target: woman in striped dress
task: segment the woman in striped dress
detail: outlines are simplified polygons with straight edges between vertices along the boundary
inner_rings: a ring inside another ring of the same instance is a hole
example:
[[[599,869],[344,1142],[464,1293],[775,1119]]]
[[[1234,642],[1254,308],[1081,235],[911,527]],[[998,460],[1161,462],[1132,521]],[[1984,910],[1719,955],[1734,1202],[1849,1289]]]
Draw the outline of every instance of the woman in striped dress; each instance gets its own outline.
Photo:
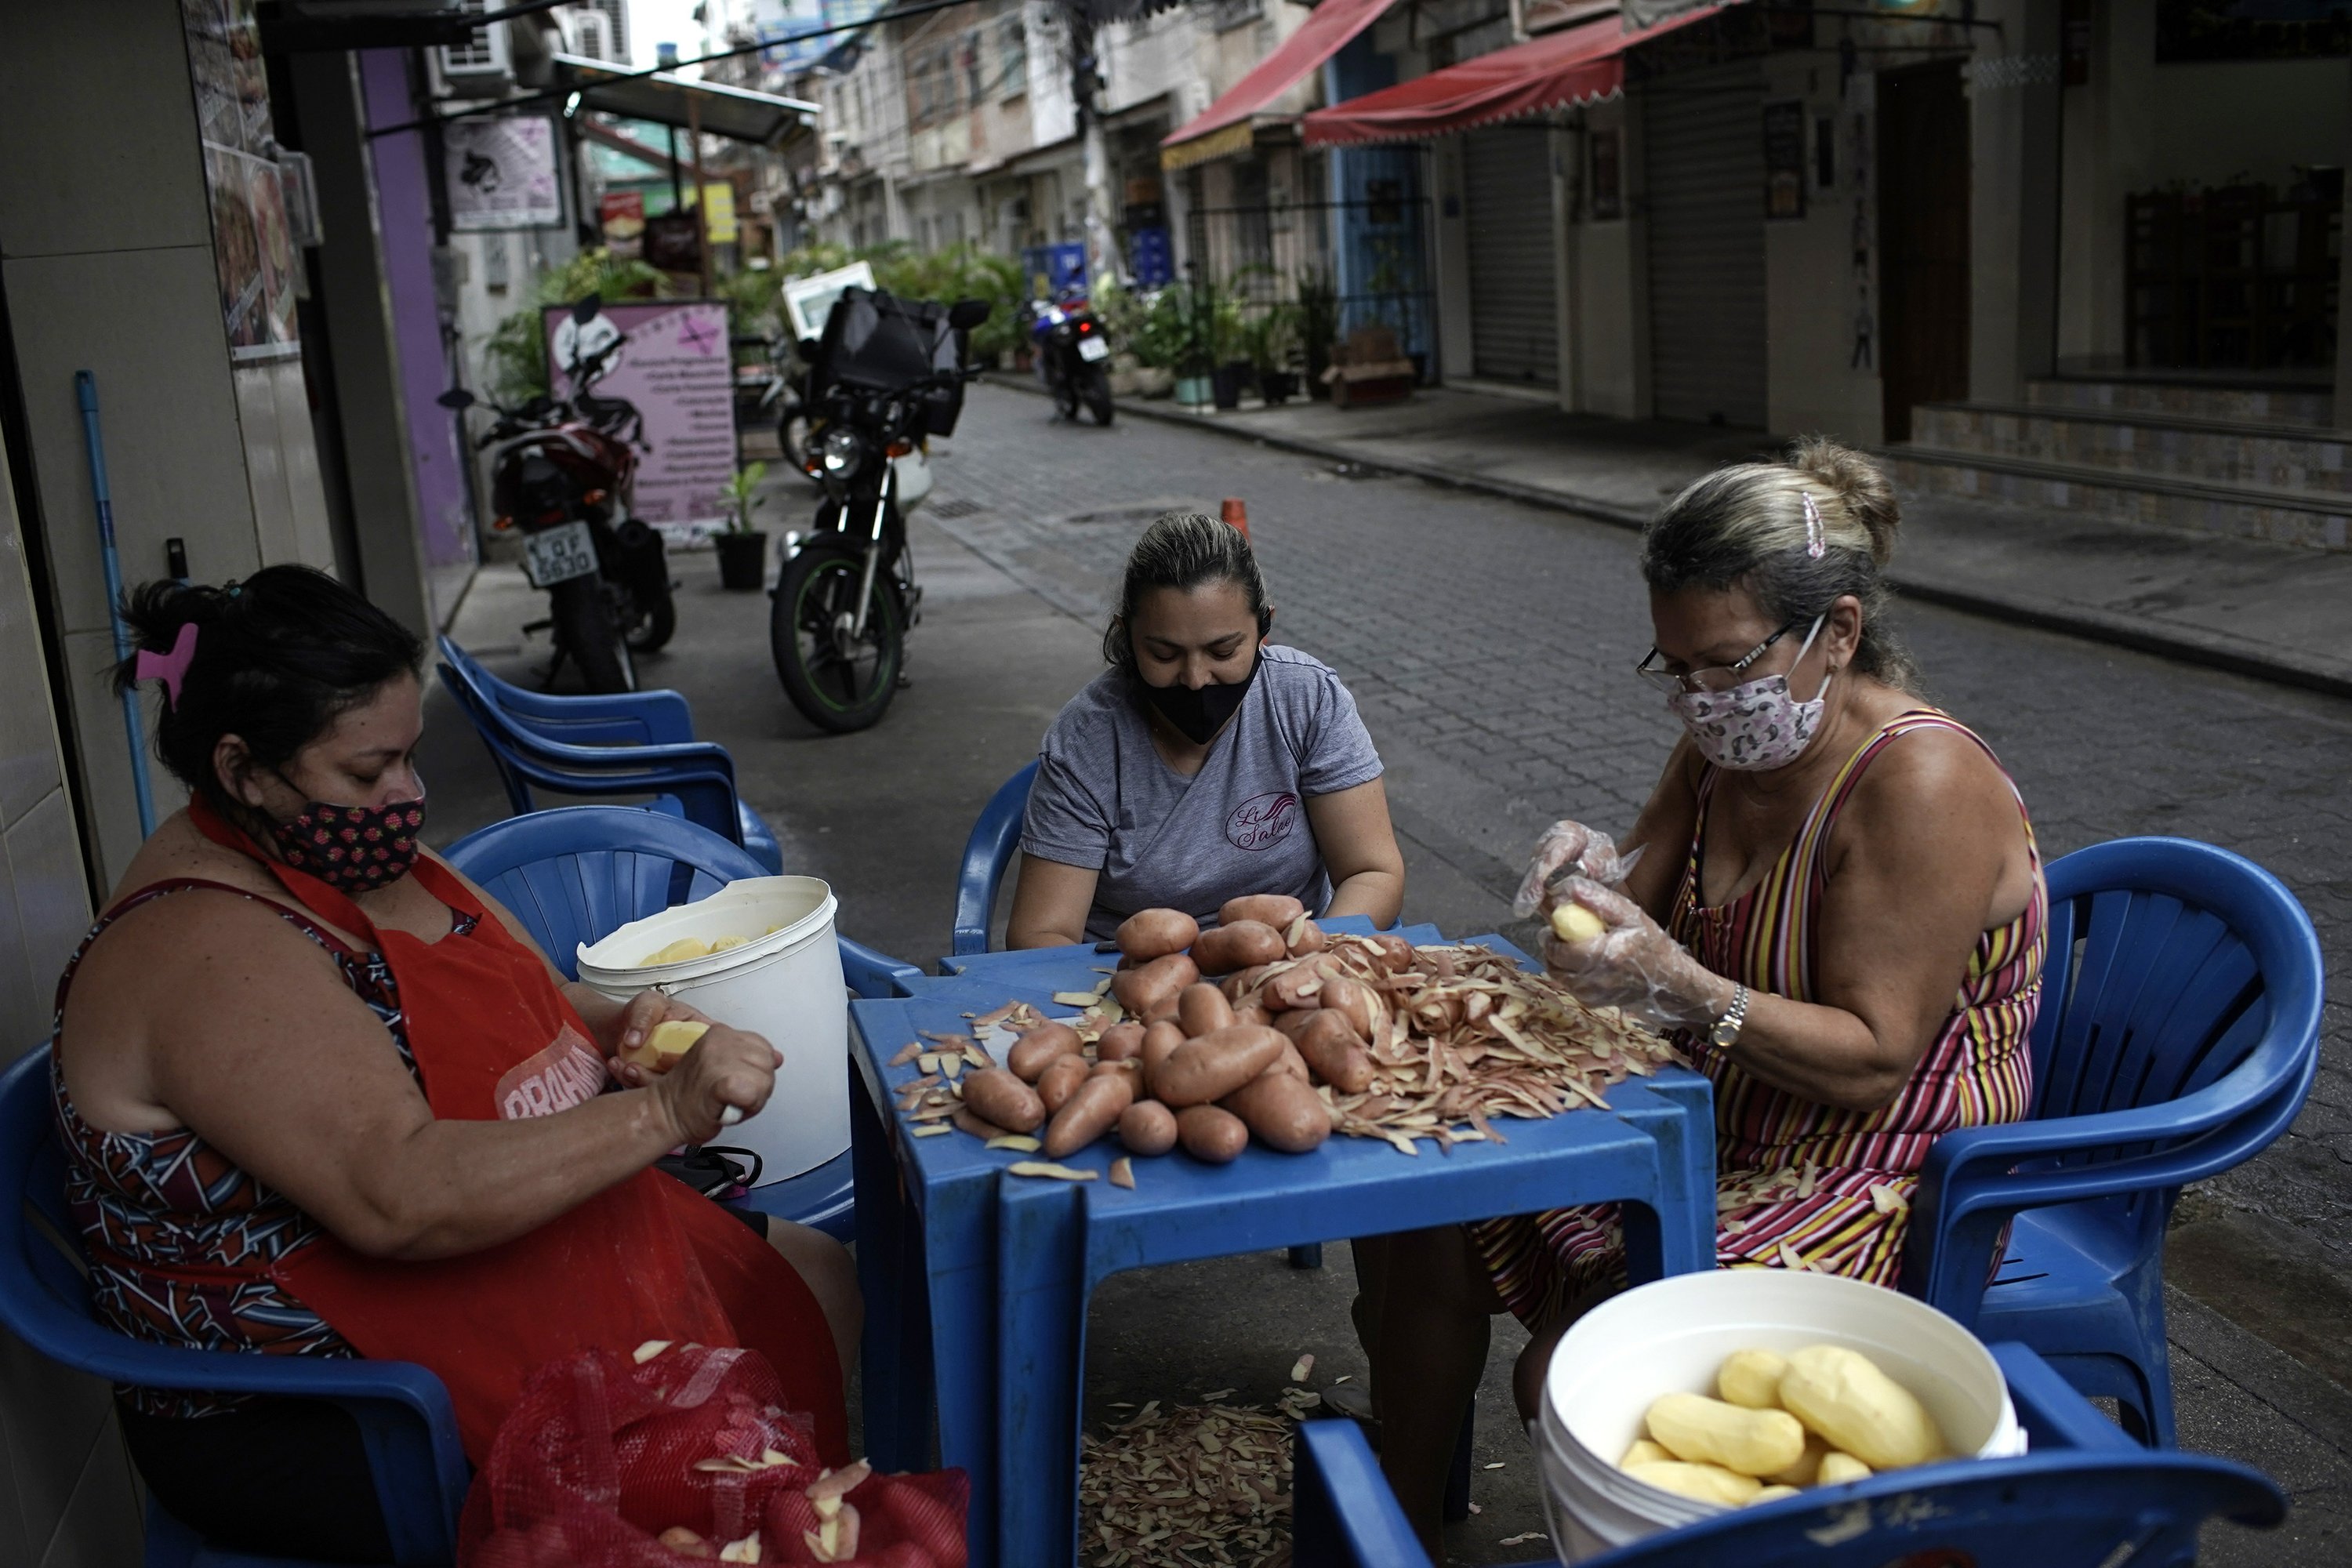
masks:
[[[1720,1267],[1811,1268],[1892,1286],[1898,1277],[1909,1199],[1929,1147],[1945,1131],[2020,1119],[2031,1097],[2030,1035],[2045,942],[2045,893],[2031,825],[2016,788],[1978,736],[1921,699],[1916,668],[1885,626],[1884,577],[1899,516],[1885,477],[1867,458],[1819,439],[1800,443],[1784,464],[1738,464],[1703,479],[1669,504],[1647,530],[1643,560],[1657,643],[1641,667],[1686,727],[1622,857],[1605,834],[1564,822],[1546,835],[1521,895],[1523,914],[1580,905],[1597,932],[1545,948],[1549,971],[1590,1005],[1620,1005],[1667,1029],[1716,1089]],[[1358,1325],[1366,1337],[1390,1481],[1433,1552],[1445,1466],[1485,1363],[1491,1314],[1510,1310],[1531,1331],[1514,1379],[1523,1415],[1533,1415],[1553,1345],[1581,1311],[1626,1282],[1615,1206],[1600,1205],[1392,1237],[1359,1248]]]

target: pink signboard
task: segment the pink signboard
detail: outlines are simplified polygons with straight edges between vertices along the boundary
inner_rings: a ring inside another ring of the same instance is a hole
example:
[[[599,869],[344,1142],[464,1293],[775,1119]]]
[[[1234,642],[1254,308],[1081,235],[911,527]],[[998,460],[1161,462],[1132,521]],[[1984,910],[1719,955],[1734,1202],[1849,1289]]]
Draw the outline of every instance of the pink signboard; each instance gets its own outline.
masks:
[[[723,302],[665,300],[613,303],[584,313],[572,307],[549,307],[544,314],[551,390],[597,427],[636,448],[639,458],[633,500],[634,514],[662,529],[674,545],[698,542],[721,524],[726,514],[722,492],[738,466],[727,308]]]

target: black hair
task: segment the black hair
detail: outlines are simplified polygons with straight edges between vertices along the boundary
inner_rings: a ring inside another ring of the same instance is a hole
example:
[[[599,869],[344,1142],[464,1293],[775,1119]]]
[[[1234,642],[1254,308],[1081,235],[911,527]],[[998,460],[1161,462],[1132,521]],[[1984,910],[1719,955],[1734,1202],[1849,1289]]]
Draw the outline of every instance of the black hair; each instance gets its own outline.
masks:
[[[1921,689],[1920,669],[1888,619],[1893,593],[1883,570],[1892,555],[1900,521],[1900,508],[1884,471],[1869,458],[1818,435],[1793,442],[1782,461],[1734,464],[1703,477],[1669,501],[1645,530],[1641,571],[1653,592],[1673,593],[1687,587],[1747,589],[1774,625],[1810,623],[1843,596],[1853,595],[1861,604],[1863,625],[1853,666],[1864,674],[1917,695]]]
[[[1137,668],[1129,629],[1139,601],[1148,591],[1164,587],[1184,593],[1212,583],[1230,583],[1242,588],[1262,638],[1271,628],[1271,610],[1263,579],[1247,537],[1231,524],[1200,512],[1178,510],[1162,514],[1149,526],[1134,546],[1127,563],[1117,608],[1104,633],[1103,651],[1106,661],[1133,676]]]
[[[394,677],[418,674],[424,646],[415,634],[336,579],[306,565],[268,566],[241,582],[216,587],[160,579],[129,592],[122,610],[137,648],[158,654],[170,652],[186,624],[196,625],[196,641],[176,698],[163,701],[156,721],[154,748],[162,762],[190,789],[234,817],[243,805],[226,795],[216,775],[213,756],[223,735],[238,735],[259,767],[278,769],[327,731],[343,711],[364,703]],[[115,667],[111,678],[118,693],[138,682],[136,654]]]

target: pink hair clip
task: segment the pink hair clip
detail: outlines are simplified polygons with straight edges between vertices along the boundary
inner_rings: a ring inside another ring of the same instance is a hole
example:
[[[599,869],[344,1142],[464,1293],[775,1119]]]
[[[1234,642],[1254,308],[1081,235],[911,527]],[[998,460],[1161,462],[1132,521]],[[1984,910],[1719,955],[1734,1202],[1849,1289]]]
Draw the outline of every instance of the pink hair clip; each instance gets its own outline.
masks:
[[[198,626],[194,621],[188,621],[180,627],[171,650],[163,655],[143,649],[138,654],[135,668],[135,679],[159,679],[163,684],[168,706],[175,710],[184,678],[194,653]]]
[[[1807,535],[1806,553],[1810,559],[1819,559],[1825,553],[1825,531],[1822,517],[1815,501],[1809,490],[1800,490],[1806,522]]]

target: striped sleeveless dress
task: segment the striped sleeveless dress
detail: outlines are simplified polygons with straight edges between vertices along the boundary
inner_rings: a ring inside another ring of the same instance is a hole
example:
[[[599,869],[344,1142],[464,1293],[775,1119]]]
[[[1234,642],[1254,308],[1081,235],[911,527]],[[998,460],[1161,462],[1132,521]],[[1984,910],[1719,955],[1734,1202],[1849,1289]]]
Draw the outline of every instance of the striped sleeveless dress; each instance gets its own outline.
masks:
[[[2029,816],[2024,821],[2035,886],[2026,909],[2014,920],[1980,936],[1945,1024],[1895,1101],[1873,1112],[1850,1111],[1813,1102],[1753,1078],[1700,1036],[1684,1030],[1676,1045],[1713,1081],[1718,1173],[1717,1267],[1801,1267],[1892,1286],[1899,1275],[1910,1198],[1930,1145],[1946,1131],[2021,1120],[2031,1097],[2030,1034],[2037,1009],[2046,940],[2047,895]],[[1841,812],[1874,757],[1903,736],[1924,729],[1951,730],[1992,752],[1971,731],[1940,713],[1918,710],[1897,716],[1864,742],[1839,770],[1768,876],[1755,889],[1718,909],[1701,903],[1701,850],[1717,771],[1709,767],[1699,781],[1697,818],[1667,927],[1707,968],[1760,992],[1808,1002],[1816,994],[1813,939],[1825,883],[1822,855]],[[1473,1240],[1510,1310],[1533,1328],[1601,1289],[1624,1284],[1625,1266],[1617,1207],[1605,1204],[1483,1222],[1470,1227]]]

